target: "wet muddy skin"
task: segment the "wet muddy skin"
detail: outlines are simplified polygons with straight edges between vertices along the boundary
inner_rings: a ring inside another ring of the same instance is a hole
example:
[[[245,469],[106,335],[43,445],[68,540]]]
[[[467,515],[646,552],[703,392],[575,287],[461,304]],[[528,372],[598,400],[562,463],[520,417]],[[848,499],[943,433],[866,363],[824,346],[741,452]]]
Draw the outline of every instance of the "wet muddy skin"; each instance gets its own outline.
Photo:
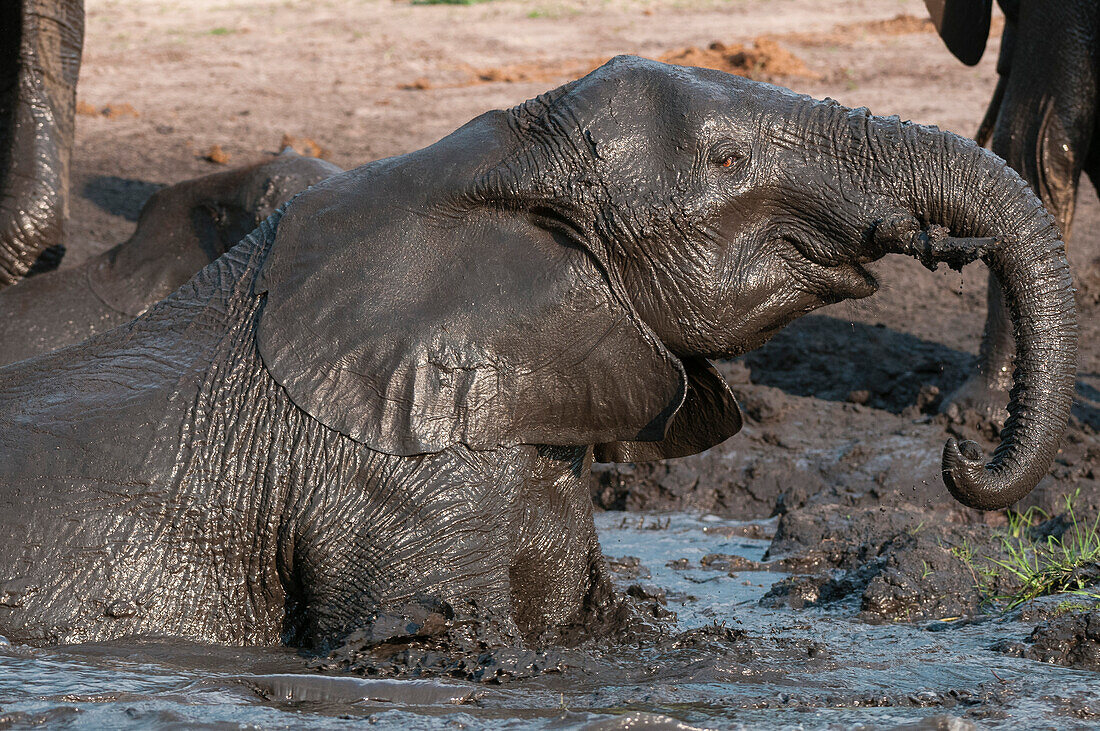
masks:
[[[427,654],[420,645],[439,645],[432,611],[424,612],[413,652],[372,654],[369,647],[340,648],[319,658],[284,649],[240,649],[148,639],[46,649],[0,646],[0,727],[150,728],[186,725],[345,728],[373,721],[378,728],[562,728],[947,728],[1092,727],[1100,721],[1097,608],[1087,599],[1062,596],[1039,600],[1004,615],[985,605],[957,549],[997,557],[1006,516],[962,510],[944,491],[938,472],[944,435],[965,436],[991,447],[992,428],[971,415],[938,416],[939,401],[961,383],[974,361],[982,321],[984,271],[930,275],[914,263],[894,258],[881,271],[885,289],[865,306],[829,309],[791,325],[760,351],[720,367],[745,407],[746,425],[739,437],[698,456],[658,464],[608,465],[593,481],[593,499],[609,511],[596,516],[602,545],[618,587],[651,632],[619,645],[539,651],[508,648],[467,657]],[[1077,282],[1082,339],[1074,418],[1054,470],[1025,502],[1057,515],[1062,495],[1080,488],[1080,513],[1092,518],[1099,507],[1100,350],[1094,333],[1100,290],[1099,206],[1085,185],[1070,253]],[[124,191],[128,211],[137,212],[145,195]],[[78,205],[100,205],[86,189]]]
[[[1060,666],[1052,653],[1049,627],[1074,641],[1069,655],[1096,659],[1096,609],[1060,613],[1055,600],[1040,601],[1026,611],[955,622],[926,621],[874,624],[861,621],[859,603],[851,598],[798,610],[765,600],[788,575],[774,570],[754,570],[766,557],[775,519],[748,523],[681,513],[653,516],[608,511],[597,518],[602,543],[615,569],[617,587],[636,599],[639,614],[656,606],[675,615],[652,621],[653,635],[636,644],[556,650],[556,667],[525,678],[495,677],[479,682],[438,674],[405,681],[316,670],[319,660],[284,649],[237,649],[150,639],[45,649],[0,647],[0,723],[21,726],[37,723],[75,727],[167,727],[182,724],[347,727],[369,721],[378,728],[462,727],[467,728],[721,728],[784,727],[963,728],[1072,727],[1094,723],[1100,711],[1095,672]]]
[[[992,426],[965,414],[951,418],[936,413],[940,396],[959,384],[970,366],[980,324],[961,307],[981,293],[964,275],[929,275],[907,262],[894,261],[884,273],[887,289],[867,309],[831,309],[793,324],[760,351],[719,366],[745,406],[746,426],[739,436],[701,455],[662,463],[608,466],[593,479],[598,529],[617,587],[629,600],[643,627],[628,642],[550,650],[510,647],[464,654],[438,638],[453,628],[444,610],[419,614],[409,646],[376,653],[367,643],[315,657],[279,649],[237,649],[153,639],[46,649],[0,646],[0,726],[171,727],[183,724],[344,727],[371,719],[380,727],[563,728],[803,727],[948,728],[1085,727],[1099,720],[1097,608],[1088,600],[1062,596],[1037,601],[1004,615],[986,605],[958,551],[997,558],[1006,517],[963,509],[946,494],[939,478],[939,453],[947,433],[992,443]],[[1094,517],[1100,500],[1095,467],[1100,461],[1100,359],[1092,333],[1100,287],[1093,240],[1082,234],[1074,252],[1084,335],[1075,414],[1055,468],[1027,500],[1057,516],[1062,495],[1080,488],[1080,514]],[[1033,528],[1037,540],[1066,528],[1057,517]],[[1083,206],[1081,232],[1100,217],[1092,199]]]

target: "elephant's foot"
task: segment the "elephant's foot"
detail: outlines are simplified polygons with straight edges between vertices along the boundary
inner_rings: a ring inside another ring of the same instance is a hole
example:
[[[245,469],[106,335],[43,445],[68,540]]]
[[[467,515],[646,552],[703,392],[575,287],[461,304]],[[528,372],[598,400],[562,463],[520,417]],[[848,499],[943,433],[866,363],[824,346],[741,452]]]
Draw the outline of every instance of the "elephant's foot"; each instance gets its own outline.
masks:
[[[981,345],[977,372],[971,375],[963,385],[945,399],[940,409],[953,423],[974,422],[983,422],[993,427],[993,432],[999,432],[1008,417],[1007,406],[1013,382],[1013,373],[1016,350],[1011,319],[1003,298],[1002,288],[996,277],[991,274],[987,286],[987,316]]]
[[[1009,401],[1009,394],[1012,384],[1012,366],[1009,360],[1009,364],[987,370],[983,368],[969,378],[942,403],[940,411],[956,424],[965,421],[968,414],[975,415],[979,421],[988,422],[998,431],[1002,428],[1008,416],[1006,408]]]

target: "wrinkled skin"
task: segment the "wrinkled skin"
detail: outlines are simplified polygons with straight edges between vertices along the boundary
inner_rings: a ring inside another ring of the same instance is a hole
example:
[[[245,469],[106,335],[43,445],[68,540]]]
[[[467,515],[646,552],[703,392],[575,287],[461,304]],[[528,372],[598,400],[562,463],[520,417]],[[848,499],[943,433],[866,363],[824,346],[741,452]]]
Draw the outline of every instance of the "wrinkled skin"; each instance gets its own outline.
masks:
[[[705,358],[742,354],[800,315],[832,302],[872,294],[877,283],[861,265],[893,251],[959,266],[980,256],[1000,275],[1019,328],[1017,382],[1001,446],[988,465],[973,444],[947,443],[943,475],[952,494],[973,507],[998,508],[1026,494],[1048,468],[1066,423],[1074,374],[1076,331],[1070,277],[1056,226],[1027,185],[997,157],[953,135],[716,72],[619,57],[582,79],[509,110],[488,112],[425,150],[372,163],[313,186],[142,318],[77,346],[0,368],[0,633],[23,643],[76,642],[151,631],[232,643],[295,643],[322,647],[378,614],[427,598],[476,608],[526,640],[593,622],[611,600],[586,490],[591,460],[651,459],[699,452],[737,432],[742,419],[730,391]]]
[[[0,287],[18,281],[34,269],[55,266],[64,242],[64,228],[68,213],[69,173],[75,122],[76,92],[83,39],[84,16],[82,0],[9,0],[0,6]]]
[[[1100,151],[1092,144],[1096,131],[1096,112],[1100,71],[1100,6],[1093,0],[998,0],[1006,16],[997,68],[1000,79],[976,138],[981,145],[991,141],[991,149],[1027,180],[1056,219],[1065,238],[1069,239],[1080,175],[1085,170],[1095,184],[1100,184]],[[988,289],[988,314],[977,372],[944,406],[973,408],[988,417],[1003,419],[1007,393],[1011,387],[1014,348],[1011,318],[996,279],[991,277]],[[949,49],[963,62],[974,65],[981,58],[988,35],[992,0],[925,0]]]
[[[0,365],[71,345],[130,321],[188,281],[198,271],[224,253],[296,193],[342,170],[329,162],[300,156],[289,150],[266,162],[198,178],[161,189],[144,205],[134,234],[125,242],[97,256],[78,267],[52,271],[29,278],[17,286],[0,289],[0,311],[6,315],[0,322]]]

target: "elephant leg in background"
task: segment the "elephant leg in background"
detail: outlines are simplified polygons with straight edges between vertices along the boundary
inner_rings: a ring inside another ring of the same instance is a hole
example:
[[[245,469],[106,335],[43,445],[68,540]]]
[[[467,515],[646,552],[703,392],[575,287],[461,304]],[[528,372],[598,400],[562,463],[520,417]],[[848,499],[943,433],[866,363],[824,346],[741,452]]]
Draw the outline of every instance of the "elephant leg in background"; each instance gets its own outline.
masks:
[[[998,71],[1002,75],[978,140],[992,131],[992,151],[1002,157],[1028,181],[1057,221],[1068,241],[1080,175],[1090,155],[1090,145],[1094,131],[1099,52],[1096,45],[1100,15],[1093,2],[1066,2],[1054,7],[1025,0],[1019,4],[1017,17],[1006,22]],[[988,310],[977,372],[948,400],[946,407],[970,408],[1000,423],[1005,417],[1004,405],[1013,382],[1014,340],[1010,316],[1004,304],[1000,283],[991,275],[987,293]]]
[[[83,40],[84,19],[83,0],[9,0],[0,6],[0,286],[12,284],[28,274],[47,250],[64,245],[64,227],[68,212],[69,172],[75,122],[76,90]]]

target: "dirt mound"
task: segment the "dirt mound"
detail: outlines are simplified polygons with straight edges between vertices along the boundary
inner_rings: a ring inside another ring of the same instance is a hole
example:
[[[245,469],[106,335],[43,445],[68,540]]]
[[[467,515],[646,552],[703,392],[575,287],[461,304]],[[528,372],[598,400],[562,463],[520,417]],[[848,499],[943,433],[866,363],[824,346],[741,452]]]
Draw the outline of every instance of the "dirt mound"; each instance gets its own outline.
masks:
[[[919,17],[907,14],[899,14],[891,19],[870,21],[841,25],[837,27],[836,32],[863,32],[878,35],[903,35],[919,33],[928,33],[935,32],[935,28],[931,20],[926,17]]]
[[[1094,608],[1088,611],[1067,613],[1036,625],[1026,642],[1009,642],[999,643],[993,648],[1009,655],[1081,669],[1100,671],[1100,611]]]
[[[560,62],[536,63],[521,63],[472,71],[474,78],[470,83],[511,83],[546,82],[564,78],[570,78],[583,76],[606,62],[609,59],[573,59]]]
[[[663,62],[677,65],[710,68],[758,80],[768,80],[779,77],[796,77],[808,79],[820,79],[820,75],[810,70],[803,60],[791,53],[772,38],[762,36],[755,39],[749,44],[725,44],[716,40],[704,49],[693,46],[668,52],[657,59]]]
[[[781,568],[803,572],[774,584],[760,604],[770,607],[786,606],[796,609],[854,599],[860,619],[871,622],[957,619],[977,613],[988,603],[990,595],[1006,595],[1017,587],[1011,576],[987,571],[994,561],[1005,559],[1005,547],[997,528],[984,524],[964,524],[952,522],[953,515],[947,512],[934,513],[911,506],[853,511],[834,505],[819,505],[791,512],[781,518],[767,557]]]
[[[219,143],[211,146],[208,150],[202,157],[207,161],[216,164],[223,165],[228,163],[232,156],[223,149]]]
[[[284,149],[289,146],[298,154],[305,157],[324,158],[328,158],[328,151],[313,139],[308,137],[301,137],[289,135],[284,133],[280,143],[280,149]]]
[[[786,77],[820,79],[821,75],[810,70],[804,61],[782,46],[773,37],[761,36],[746,44],[727,44],[716,41],[703,48],[691,46],[670,51],[659,56],[656,60],[675,65],[711,68],[759,80],[769,80]],[[461,67],[468,78],[457,83],[441,84],[424,77],[399,85],[399,89],[415,91],[442,88],[453,88],[492,83],[550,83],[583,76],[609,61],[606,57],[591,57],[552,61],[526,62],[486,68]]]
[[[140,113],[129,103],[114,103],[101,107],[97,107],[85,101],[78,101],[76,107],[76,113],[80,115],[89,116],[101,116],[112,120],[124,117],[131,117],[136,118],[140,117]]]

